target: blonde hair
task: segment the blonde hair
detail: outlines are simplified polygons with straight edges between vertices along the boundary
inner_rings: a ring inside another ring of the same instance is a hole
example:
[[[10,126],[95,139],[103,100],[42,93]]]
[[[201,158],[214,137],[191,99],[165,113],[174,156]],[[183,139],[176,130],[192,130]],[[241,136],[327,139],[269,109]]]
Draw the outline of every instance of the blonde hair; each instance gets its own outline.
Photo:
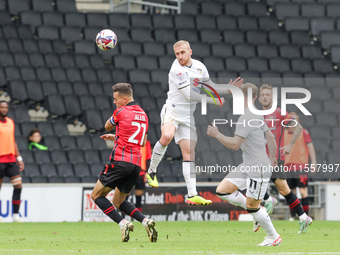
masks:
[[[260,94],[262,90],[267,89],[271,90],[272,92],[272,88],[273,89],[271,85],[267,84],[264,84],[260,87],[259,92],[260,90]]]
[[[178,47],[184,45],[186,45],[190,51],[190,48],[191,50],[189,42],[184,40],[179,40],[181,41],[177,41],[173,46],[173,48]]]
[[[258,87],[255,85],[251,83],[245,83],[243,84],[242,84],[240,88],[246,97],[247,95],[248,97],[248,88],[252,88],[252,98],[254,99],[257,95],[258,91]]]

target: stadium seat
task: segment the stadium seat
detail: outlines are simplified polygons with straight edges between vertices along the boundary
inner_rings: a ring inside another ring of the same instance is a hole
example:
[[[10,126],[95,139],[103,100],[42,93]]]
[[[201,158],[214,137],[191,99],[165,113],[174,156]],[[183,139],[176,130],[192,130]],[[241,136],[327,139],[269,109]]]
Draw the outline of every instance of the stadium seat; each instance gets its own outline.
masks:
[[[237,28],[237,19],[235,17],[231,16],[228,16],[222,15],[217,17],[216,18],[217,27],[220,31],[227,30],[236,30]],[[215,28],[216,30],[216,27]]]
[[[38,41],[38,44],[39,52],[44,54],[49,53],[54,53],[53,44],[52,46],[52,41],[55,41],[53,38],[51,42],[51,40],[43,39],[40,38]]]
[[[71,82],[82,81],[82,77],[79,69],[75,67],[71,67],[66,69],[67,79],[65,79]]]
[[[0,65],[4,67],[7,66],[12,66],[14,65],[14,61],[13,54],[9,52],[1,52],[0,55]]]
[[[79,162],[74,164],[74,171],[76,176],[80,177],[87,176],[91,176],[90,168],[89,167],[88,163],[83,162]]]
[[[8,11],[0,10],[0,22],[1,26],[3,24],[10,24],[12,23],[11,18],[11,16],[9,12]]]
[[[255,47],[255,46],[251,44],[247,44],[243,43],[245,44],[236,44],[234,47],[235,55],[239,57],[247,58],[254,57],[256,56]]]
[[[336,127],[332,127],[332,137],[339,138],[340,138],[340,127],[338,126],[334,126]]]
[[[91,65],[93,68],[97,69],[105,67],[103,59],[100,55],[96,54],[94,54],[89,56]]]
[[[59,141],[59,137],[55,135],[48,135],[44,136],[44,145],[46,145],[47,146],[49,150],[57,150],[61,149],[60,143]]]
[[[303,31],[309,31],[310,26],[309,23],[309,18],[303,17],[289,17],[285,19],[285,27],[287,31],[296,31],[294,30]]]
[[[268,32],[269,38],[269,42],[273,44],[280,45],[285,44],[289,44],[289,40],[288,33],[286,31],[278,30],[276,31],[270,31]]]
[[[151,73],[151,81],[154,83],[160,83],[163,89],[166,90],[168,89],[168,74],[169,70],[164,69],[160,69],[158,70],[153,70],[149,73]]]
[[[29,134],[32,129],[36,128],[36,124],[34,122],[26,121],[21,121],[20,127],[21,127],[22,134],[27,137],[28,137]]]
[[[21,67],[20,70],[21,76],[24,81],[32,80],[36,80],[37,78],[33,67]]]
[[[50,114],[58,116],[64,116],[66,113],[66,111],[63,100],[61,95],[50,95],[46,97],[47,108],[48,108]]]
[[[76,12],[77,10],[75,0],[67,0],[69,1],[61,0],[55,0],[56,8],[59,11],[64,13],[67,12]]]
[[[306,108],[307,109],[313,114],[315,114],[319,112],[322,112],[322,101],[319,99],[312,99],[310,100],[306,103],[304,105]]]
[[[24,159],[25,163],[25,167],[23,171],[23,175],[26,176],[32,177],[35,176],[39,176],[41,175],[40,171],[39,164],[31,162],[29,162]]]
[[[13,80],[8,84],[10,84],[9,89],[9,94],[13,100],[17,103],[26,101],[28,98],[28,97],[24,81],[20,80]],[[9,71],[8,72],[6,68],[6,76],[8,77]],[[6,78],[8,79],[10,78]]]
[[[30,64],[30,60],[29,62],[28,54],[24,52],[18,52],[13,54],[14,60],[15,63],[12,65],[20,66],[18,67],[29,66]]]
[[[340,2],[339,4],[336,0],[336,3],[331,3],[326,5],[326,10],[328,18],[329,17],[337,18],[339,17],[340,7]]]
[[[229,16],[244,16],[246,14],[245,11],[245,5],[243,3],[234,1],[230,1],[232,2],[228,2],[224,3],[224,10],[226,15]]]
[[[35,163],[33,155],[33,152],[32,151],[27,149],[28,150],[20,150],[20,153],[25,163],[25,164],[30,163]]]
[[[111,95],[110,97],[106,95],[98,95],[94,97],[96,105],[96,109],[97,108],[101,110],[111,108],[110,99],[112,99]]]
[[[25,150],[28,149],[28,141],[27,136],[19,135],[15,135],[15,141],[17,144],[19,151],[21,150]],[[16,124],[16,130],[18,129],[19,131],[20,127],[17,125],[19,124]]]
[[[152,35],[151,33],[151,29],[147,28],[131,28],[130,30],[131,40],[138,42],[142,42],[153,41]]]
[[[244,33],[240,31],[234,30],[226,30],[222,32],[224,33],[223,34],[224,42],[230,44],[236,44],[245,42],[245,40]],[[216,40],[211,42],[209,40],[208,42],[210,43],[219,42],[221,41]],[[209,35],[210,34],[206,35],[209,36]]]
[[[323,4],[315,3],[302,3],[301,6],[301,15],[305,17],[323,17],[325,14],[325,8]]]
[[[324,49],[330,49],[330,46],[334,44],[334,42],[339,42],[340,40],[340,33],[338,30],[337,32],[333,31],[325,31],[320,33],[321,47]]]
[[[9,50],[12,52],[23,52],[24,50],[23,46],[22,41],[21,39],[8,39],[7,42],[9,46]]]
[[[222,57],[212,56],[211,57],[207,57],[203,58],[203,61],[209,71],[218,71],[223,70],[225,69],[224,62],[224,61]]]
[[[70,162],[74,164],[77,163],[81,163],[85,162],[84,154],[82,150],[78,149],[70,149],[67,153],[69,161]]]
[[[248,70],[260,72],[268,71],[269,70],[268,63],[267,59],[265,58],[258,57],[254,57],[252,58],[248,58],[247,61]]]
[[[152,23],[151,16],[147,14],[143,14],[135,13],[130,15],[130,19],[131,27],[144,28],[148,28],[152,27]]]
[[[136,57],[137,68],[151,70],[158,69],[158,65],[156,56],[141,55]]]
[[[241,16],[237,18],[238,26],[238,28],[245,31],[250,30],[256,30],[258,29],[258,25],[257,18],[254,16]]]
[[[157,56],[161,56],[165,54],[166,54],[165,51],[164,44],[160,42],[144,42],[143,45],[142,44],[144,54],[149,55]]]
[[[222,14],[222,6],[217,2],[211,2],[205,1],[207,2],[201,2],[201,13],[204,15],[211,15],[218,16]]]
[[[332,45],[330,51],[331,49],[331,58],[333,63],[340,64],[340,45]]]
[[[299,5],[296,3],[278,3],[275,5],[275,9],[276,17],[280,20],[285,20],[286,17],[299,17]]]
[[[57,26],[38,26],[37,29],[37,34],[40,40],[41,39],[58,40],[60,38],[59,35],[59,31]]]
[[[211,15],[200,15],[195,17],[196,25],[197,30],[208,29],[216,29],[216,27],[215,16]]]
[[[174,57],[166,55],[164,56],[160,56],[158,57],[159,67],[161,69],[169,69],[169,71],[174,61]],[[192,46],[190,47],[194,50]]]
[[[57,168],[59,175],[64,177],[69,176],[73,176],[74,174],[73,165],[71,163],[67,162],[62,162],[58,164],[57,163]]]
[[[313,70],[311,61],[309,59],[299,58],[294,58],[296,59],[291,59],[291,64],[292,70],[299,72],[305,73],[310,72]]]
[[[157,109],[156,103],[153,97],[147,96],[143,97],[141,99],[142,104],[142,108],[146,111],[155,110]]]
[[[320,113],[317,113],[316,116],[316,123],[319,125],[323,125],[330,126],[330,127],[338,125],[337,117],[336,113],[330,112],[324,112]]]
[[[100,112],[98,109],[89,109],[85,111],[84,111],[83,115],[84,117],[85,123],[90,132],[94,132],[99,131],[104,129],[103,122]]]
[[[5,73],[3,69],[3,68],[0,67],[0,87],[4,87],[2,86],[6,85],[7,81],[6,80]]]
[[[30,9],[30,5],[29,1],[23,0],[18,0],[14,1],[8,1],[8,9],[10,14],[18,16],[20,12],[25,11],[31,10]]]
[[[194,16],[190,15],[186,15],[182,14],[181,15],[177,15],[173,16],[173,18],[176,30],[177,29],[196,29],[195,21]]]
[[[44,163],[40,164],[40,170],[42,175],[47,177],[56,176],[58,175],[56,167],[57,166],[53,163]]]
[[[125,28],[130,27],[129,16],[127,13],[109,13],[108,16],[109,25],[110,27],[121,28]]]
[[[191,42],[199,41],[198,36],[197,30],[193,29],[179,29],[181,30],[177,30],[177,36],[178,40],[185,40]]]
[[[279,28],[279,26],[276,18],[268,16],[263,16],[258,18],[259,28],[262,30],[269,31],[274,30],[278,30]]]
[[[330,18],[325,17],[321,18],[311,18],[310,21],[310,28],[312,35],[319,35],[321,31],[330,31],[335,30],[335,26],[333,18]]]
[[[49,177],[48,178],[48,182],[51,183],[64,183],[64,178],[61,176],[51,176]]]
[[[91,54],[95,54],[96,52],[96,46],[93,42],[89,41],[77,41],[73,43],[74,49],[74,51],[77,53]]]
[[[314,71],[319,72],[326,73],[330,73],[334,71],[334,68],[331,61],[330,60],[321,58],[322,59],[314,59],[313,61],[313,65]]]
[[[134,94],[139,96],[140,97],[149,96],[148,85],[150,84],[142,83],[134,83],[132,89],[133,87]]]
[[[65,41],[66,45],[70,45],[74,42],[82,39],[82,34],[81,27],[71,26],[64,26],[60,27],[60,38]]]
[[[315,59],[316,58],[321,58],[323,57],[322,50],[319,46],[313,45],[309,45],[303,45],[301,48],[302,52],[302,56],[305,58]]]
[[[232,46],[224,43],[215,43],[211,45],[211,47],[212,55],[217,56],[224,57],[224,58],[233,56],[233,50]],[[209,53],[208,55],[210,55]],[[194,52],[193,53],[194,55]]]
[[[3,39],[0,39],[0,50],[3,52],[9,51],[8,45],[7,44],[7,40]]]
[[[271,71],[286,72],[291,70],[289,60],[285,58],[272,58],[270,59],[269,60],[270,69]]]
[[[261,73],[262,83],[265,84],[271,84],[273,86],[281,87],[282,83],[283,83],[282,78],[280,72],[273,71],[269,71],[267,72],[263,72]]]
[[[65,183],[80,183],[81,181],[80,182],[80,177],[76,176],[66,176],[65,179]]]
[[[35,161],[36,162],[40,164],[43,163],[50,163],[51,161],[50,155],[49,151],[45,150],[37,150],[33,151],[33,153]]]
[[[55,26],[60,27],[64,25],[64,18],[61,12],[52,11],[50,12],[45,12],[41,13],[42,17],[43,25],[48,26]]]
[[[167,42],[171,42],[173,44],[174,41],[176,41],[175,31],[172,29],[154,29],[154,37],[155,41],[160,42],[166,43]]]
[[[105,28],[109,27],[107,16],[102,14],[103,13],[88,13],[86,14],[87,24],[89,26],[96,26]]]
[[[65,95],[63,98],[64,100],[66,112],[69,116],[70,117],[78,117],[80,116],[82,112],[79,102],[78,97],[75,95]]]
[[[28,53],[37,52],[39,51],[38,44],[36,40],[24,40],[23,44],[24,46],[24,51]],[[0,50],[1,48],[1,40],[0,42]]]
[[[101,162],[101,160],[99,152],[97,149],[85,149],[84,152],[84,156],[86,161],[84,162],[90,163]],[[82,149],[84,149],[83,147]]]
[[[101,149],[100,154],[102,162],[108,162],[109,160],[109,158],[111,154],[112,150],[110,149],[104,148],[106,149]]]
[[[266,3],[262,2],[248,2],[246,5],[247,9],[247,13],[250,15],[259,16],[266,16],[268,13],[268,9]]]
[[[337,108],[340,104],[339,100],[335,99],[327,99],[329,100],[324,100],[323,103],[323,107],[326,112],[329,112],[340,113],[340,108]]]
[[[81,109],[84,110],[96,108],[94,97],[95,96],[89,95],[81,95],[80,97],[79,95],[79,100]]]
[[[262,44],[257,46],[257,54],[259,57],[270,58],[278,57],[278,49],[276,45],[268,44]]]
[[[247,70],[246,63],[245,59],[240,57],[230,57],[225,60],[226,64],[226,69],[229,71],[234,71],[238,72]]]
[[[86,26],[86,18],[85,13],[79,12],[69,12],[64,14],[65,24],[65,25],[69,26],[84,27]]]
[[[267,42],[267,32],[262,30],[250,30],[245,32],[246,36],[246,39],[249,44],[253,44],[255,45],[262,44],[266,44]]]
[[[72,85],[74,93],[79,96],[84,95],[90,94],[89,93],[88,88],[86,82],[78,81],[79,82],[74,82]],[[84,69],[83,68],[82,73],[84,77],[84,70],[89,72],[90,74],[90,70],[92,70],[93,69],[87,70],[88,69]]]
[[[29,56],[30,62],[33,67],[42,67],[46,66],[46,64],[44,59],[44,55],[42,53],[36,52],[34,53],[29,54]]]
[[[82,177],[81,178],[81,182],[84,183],[92,183],[90,184],[96,183],[98,179],[97,176],[84,176]]]
[[[93,135],[92,134],[91,139],[93,146],[93,148],[100,149],[100,150],[105,149],[107,149],[106,142],[104,140],[100,139],[99,135]]]
[[[322,73],[312,72],[308,73],[305,73],[304,75],[305,85],[308,87],[316,86],[320,86],[321,87],[326,86],[326,82]]]
[[[104,163],[95,162],[97,163],[93,163],[89,164],[90,168],[91,175],[94,176],[99,176],[101,172],[104,168]]]
[[[76,66],[79,68],[89,68],[91,67],[92,69],[91,64],[89,58],[90,57],[86,54],[74,54],[74,58]]]
[[[2,33],[4,38],[9,39],[17,39],[19,38],[17,26],[11,25],[2,25]]]
[[[40,82],[36,80],[28,80],[26,83],[26,87],[28,98],[32,103],[35,103],[43,101],[44,97],[44,96]]]
[[[211,44],[212,43],[220,43],[222,38],[219,30],[213,30],[209,29],[207,30],[201,30],[200,33],[200,37],[202,42]]]
[[[61,65],[59,57],[59,55],[55,53],[48,53],[44,55],[45,61],[47,66],[50,67],[60,67]]]

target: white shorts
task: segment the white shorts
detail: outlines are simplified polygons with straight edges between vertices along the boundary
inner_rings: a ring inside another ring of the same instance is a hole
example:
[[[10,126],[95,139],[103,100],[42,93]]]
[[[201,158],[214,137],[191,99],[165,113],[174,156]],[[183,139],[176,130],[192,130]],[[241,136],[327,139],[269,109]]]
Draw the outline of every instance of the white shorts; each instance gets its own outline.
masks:
[[[174,125],[176,129],[175,135],[174,136],[176,145],[177,143],[183,139],[193,140],[191,141],[197,142],[197,135],[196,130],[195,121],[193,116],[188,117],[180,114],[174,108],[170,106],[165,104],[163,107],[160,115],[161,119],[161,124],[163,125],[165,123],[170,123]]]
[[[260,177],[264,174],[260,174],[257,178],[256,175],[247,173],[245,172],[240,172],[240,167],[241,169],[242,164],[241,164],[237,167],[235,172],[231,172],[224,178],[226,179],[235,185],[241,190],[247,189],[246,194],[246,196],[254,199],[258,200],[263,198],[267,190],[268,184],[270,180],[270,178],[268,178]]]

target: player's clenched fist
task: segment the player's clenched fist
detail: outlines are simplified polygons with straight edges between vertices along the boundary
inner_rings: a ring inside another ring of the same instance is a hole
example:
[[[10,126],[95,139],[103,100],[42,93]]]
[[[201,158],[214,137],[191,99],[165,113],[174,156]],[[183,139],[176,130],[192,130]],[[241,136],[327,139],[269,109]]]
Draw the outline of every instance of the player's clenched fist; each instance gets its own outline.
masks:
[[[217,127],[215,126],[211,126],[209,125],[207,129],[207,134],[212,137],[216,137],[219,133],[219,131]]]

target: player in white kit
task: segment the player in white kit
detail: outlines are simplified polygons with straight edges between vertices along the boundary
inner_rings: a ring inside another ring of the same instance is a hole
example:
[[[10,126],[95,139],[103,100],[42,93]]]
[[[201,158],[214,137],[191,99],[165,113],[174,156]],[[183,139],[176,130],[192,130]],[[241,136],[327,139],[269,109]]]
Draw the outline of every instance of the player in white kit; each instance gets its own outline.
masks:
[[[147,178],[149,185],[154,187],[158,187],[158,181],[156,176],[157,168],[163,157],[166,151],[168,145],[175,137],[175,142],[180,146],[183,158],[182,169],[186,183],[188,192],[188,197],[186,201],[189,205],[204,205],[211,204],[212,200],[207,200],[198,195],[196,188],[196,178],[190,177],[190,173],[195,173],[195,150],[197,138],[195,123],[193,114],[195,110],[197,102],[201,102],[200,94],[194,91],[191,85],[192,80],[197,78],[201,81],[209,81],[209,74],[204,64],[197,60],[191,58],[192,52],[190,45],[187,41],[178,41],[174,46],[174,52],[176,56],[169,73],[169,90],[166,102],[162,109],[161,114],[162,125],[161,127],[162,135],[160,139],[155,145],[153,151]],[[223,89],[223,85],[215,90],[220,94],[229,94],[228,89]],[[240,77],[231,84],[239,87],[243,82]],[[206,98],[208,103],[213,104],[216,102],[211,98]],[[224,102],[224,98],[221,98],[221,101],[216,100],[221,107]]]
[[[265,239],[259,246],[276,246],[281,244],[281,237],[276,231],[265,209],[260,207],[260,203],[264,196],[269,182],[273,167],[277,166],[276,153],[276,142],[274,136],[266,124],[262,115],[256,115],[250,112],[247,101],[248,88],[252,89],[253,106],[257,97],[258,88],[254,84],[246,83],[240,87],[244,95],[244,114],[240,116],[237,122],[234,137],[229,137],[225,136],[219,132],[217,127],[208,126],[207,134],[216,139],[225,146],[234,150],[241,148],[243,161],[235,170],[230,172],[221,182],[216,189],[217,196],[224,200],[228,201],[233,204],[244,208],[253,216],[256,221],[260,222],[267,235]],[[243,190],[246,189],[246,198],[237,190]],[[266,151],[266,147],[268,141],[269,159]]]

